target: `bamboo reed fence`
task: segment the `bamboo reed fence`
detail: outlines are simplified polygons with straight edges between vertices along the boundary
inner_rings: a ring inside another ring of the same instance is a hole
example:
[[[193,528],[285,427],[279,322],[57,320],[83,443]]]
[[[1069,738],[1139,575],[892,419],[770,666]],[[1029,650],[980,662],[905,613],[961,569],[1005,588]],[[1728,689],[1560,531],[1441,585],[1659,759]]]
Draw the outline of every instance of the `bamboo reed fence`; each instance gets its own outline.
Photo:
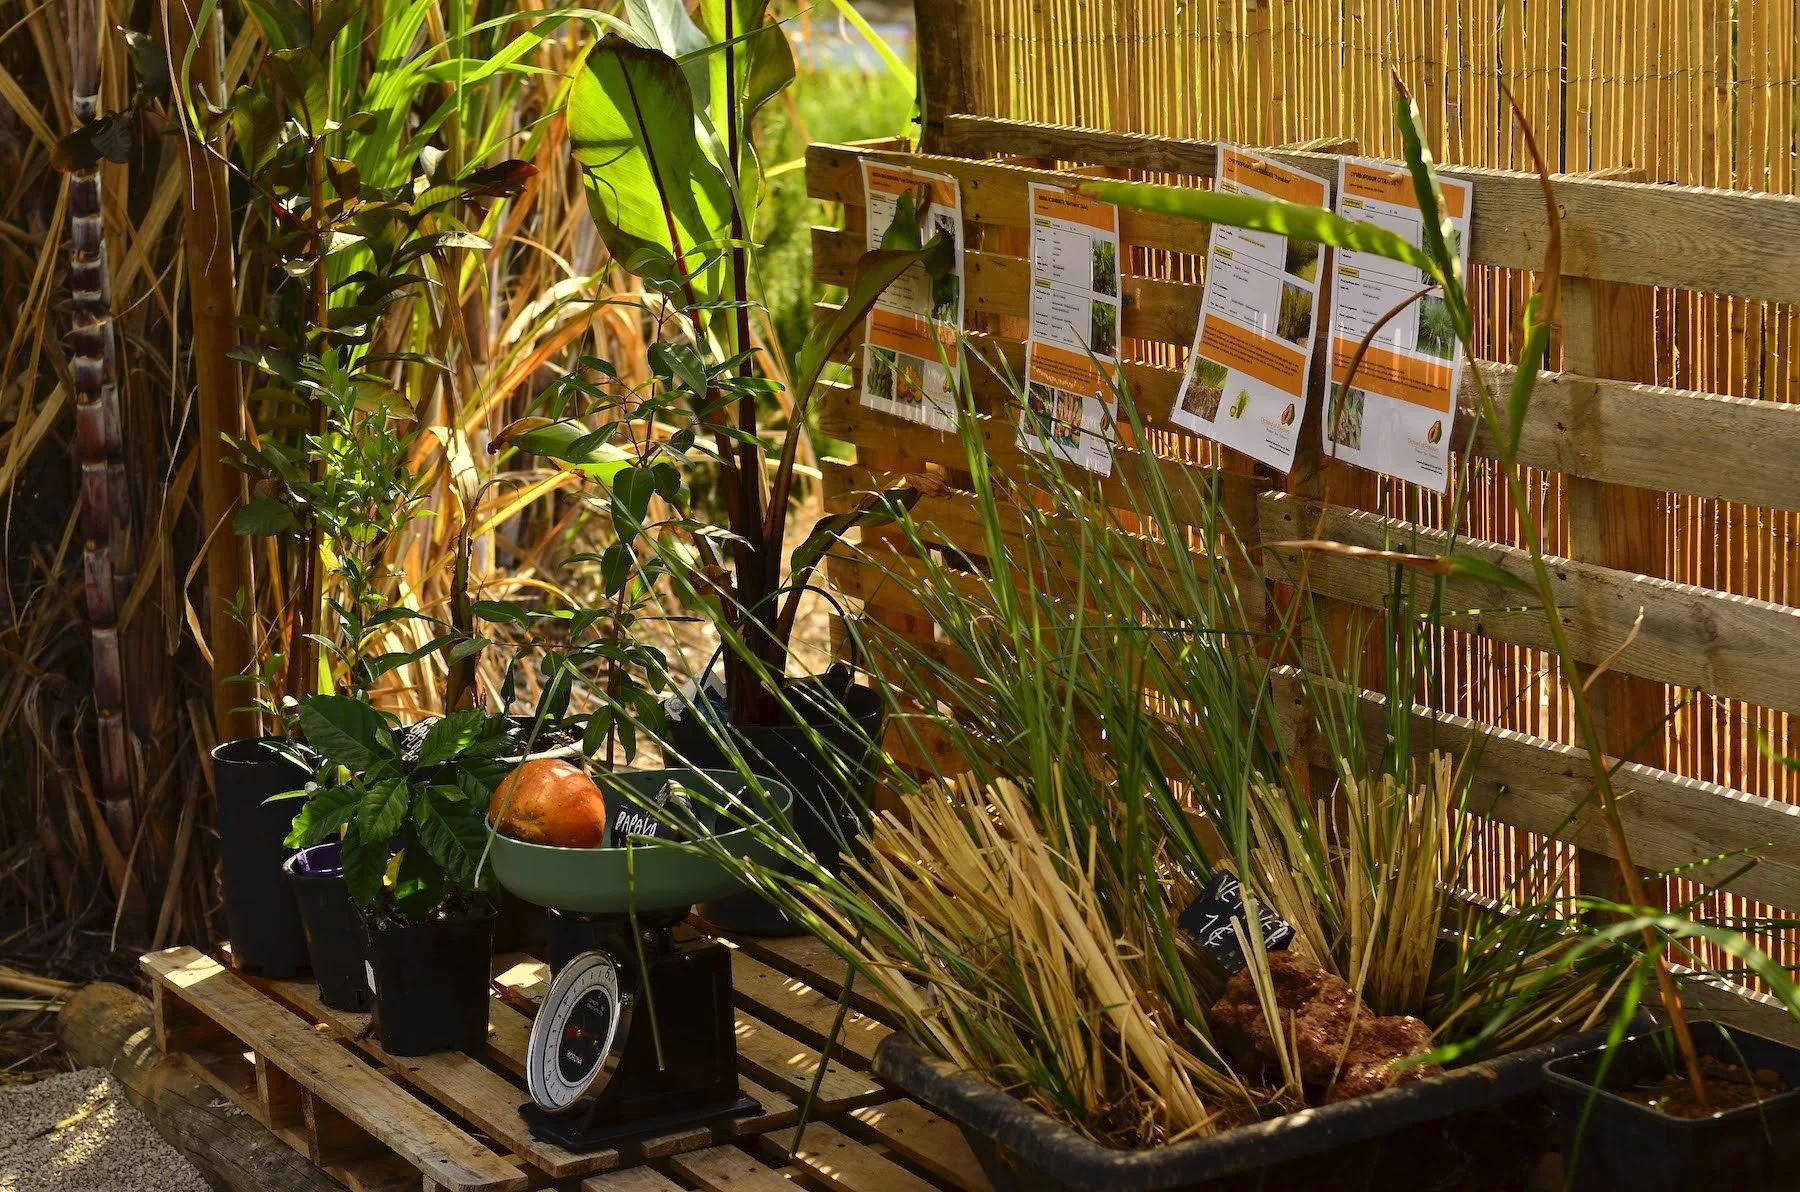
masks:
[[[1549,364],[1575,379],[1543,387],[1526,438],[1540,433],[1546,550],[1602,568],[1593,584],[1649,577],[1704,589],[1601,681],[1607,751],[1645,765],[1639,786],[1653,865],[1677,864],[1755,840],[1775,842],[1751,877],[1716,890],[1675,878],[1660,887],[1672,906],[1699,897],[1699,913],[1730,920],[1800,906],[1800,880],[1784,858],[1800,777],[1762,752],[1800,753],[1800,679],[1779,660],[1760,694],[1743,687],[1730,651],[1786,660],[1800,595],[1800,483],[1786,446],[1800,420],[1783,409],[1800,398],[1795,291],[1787,280],[1800,203],[1696,196],[1675,186],[1795,193],[1798,4],[1753,0],[1566,0],[1559,3],[1429,0],[1400,5],[1352,0],[918,0],[924,151],[945,156],[1206,185],[1214,141],[1399,157],[1391,77],[1403,78],[1424,110],[1434,155],[1477,181],[1474,251],[1480,358],[1503,361],[1542,251],[1542,215],[1519,190],[1531,161],[1503,93],[1516,95],[1559,182],[1564,208],[1565,330]],[[1497,890],[1536,849],[1567,768],[1544,749],[1575,740],[1562,678],[1526,632],[1491,623],[1446,639],[1447,712],[1536,742],[1483,754],[1524,798],[1489,824],[1471,883]],[[1153,406],[1192,335],[1205,234],[1177,246],[1127,235],[1125,346],[1140,404]],[[992,254],[970,277],[973,325],[1001,342],[1022,336],[1013,303],[999,292],[1005,256],[1024,253],[1004,211],[1021,178],[999,173],[969,205],[970,243]],[[1332,471],[1308,493],[1260,498],[1261,538],[1311,537],[1270,528],[1311,496],[1426,528],[1443,523],[1437,498],[1362,474]],[[826,425],[857,444],[860,468],[888,469],[954,461],[955,443],[858,408],[845,390],[827,408]],[[1463,532],[1505,548],[1520,540],[1499,482],[1480,465]],[[812,194],[847,202],[847,227],[861,228],[852,151],[815,146],[808,165]],[[1577,851],[1593,834],[1567,830],[1557,882],[1608,894],[1606,866]],[[1153,447],[1170,459],[1248,471],[1187,436],[1156,434]],[[857,238],[815,233],[818,275],[836,278]],[[872,597],[873,614],[927,633],[841,565],[833,578]],[[1800,962],[1800,941],[1791,930],[1759,939],[1785,964]],[[1339,518],[1337,536],[1378,535],[1377,524]],[[1727,821],[1750,805],[1762,819],[1745,835]],[[940,161],[927,167],[965,175],[982,167]],[[1701,409],[1722,418],[1707,430],[1692,420]],[[1759,612],[1734,628],[1729,607]],[[1645,666],[1644,653],[1685,661]],[[1339,575],[1345,593],[1367,580]]]

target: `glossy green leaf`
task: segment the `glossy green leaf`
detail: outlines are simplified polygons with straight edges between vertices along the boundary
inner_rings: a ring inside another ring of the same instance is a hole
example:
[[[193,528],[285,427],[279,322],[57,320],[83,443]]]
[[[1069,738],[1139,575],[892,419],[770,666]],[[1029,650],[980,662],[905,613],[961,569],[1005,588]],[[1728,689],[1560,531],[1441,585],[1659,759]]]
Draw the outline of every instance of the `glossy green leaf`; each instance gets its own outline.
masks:
[[[1548,349],[1552,328],[1548,322],[1539,319],[1540,298],[1534,294],[1529,300],[1524,315],[1525,339],[1516,360],[1516,370],[1512,379],[1508,398],[1507,427],[1510,457],[1516,458],[1532,395]]]
[[[1335,247],[1376,254],[1430,272],[1435,267],[1431,257],[1394,232],[1370,222],[1349,220],[1323,209],[1286,202],[1191,188],[1109,181],[1082,182],[1077,189],[1093,197],[1120,206],[1200,221],[1260,230]]]
[[[567,126],[576,157],[587,171],[590,206],[603,240],[616,258],[624,260],[646,248],[663,251],[690,275],[689,286],[701,300],[717,296],[722,282],[717,269],[702,269],[695,250],[710,249],[728,235],[732,200],[728,181],[703,152],[696,132],[694,98],[681,66],[669,55],[608,35],[589,52],[584,69],[574,79],[567,107]]]
[[[405,819],[411,803],[412,789],[404,778],[392,778],[375,784],[365,792],[354,814],[355,832],[365,845],[380,846],[385,850]]]
[[[316,791],[299,810],[292,823],[291,829],[284,843],[287,847],[297,849],[317,844],[331,837],[349,818],[359,803],[359,792],[349,786],[333,786]]]
[[[542,456],[600,483],[610,485],[617,474],[631,465],[635,457],[629,452],[608,442],[593,442],[594,428],[572,421],[550,422],[540,418],[527,418],[518,421],[503,429],[495,439],[495,447],[515,447],[529,454]]]
[[[354,903],[365,911],[373,908],[379,900],[389,855],[389,848],[386,840],[377,844],[365,843],[355,830],[344,834],[340,849],[340,861],[346,886]]]
[[[487,842],[486,802],[478,808],[468,801],[449,799],[439,787],[429,787],[420,801],[421,813],[418,817],[419,842],[452,880],[466,889],[476,884],[476,869]]]
[[[422,745],[417,765],[423,767],[447,761],[458,756],[482,736],[488,718],[486,713],[478,709],[464,709],[445,716],[432,725]]]
[[[250,536],[266,536],[285,532],[296,528],[298,523],[293,510],[283,502],[271,500],[254,500],[242,506],[233,516],[233,530],[236,534]]]
[[[307,744],[330,762],[358,772],[368,769],[380,759],[393,757],[395,752],[392,733],[376,711],[363,701],[331,694],[309,696],[298,705],[297,717]]]
[[[1465,292],[1459,251],[1452,251],[1451,244],[1455,242],[1455,230],[1438,181],[1434,163],[1422,133],[1423,120],[1416,105],[1403,88],[1396,86],[1396,116],[1402,132],[1403,151],[1421,214],[1421,227],[1425,251],[1432,264],[1428,271],[1440,281],[1446,306],[1459,339],[1467,344],[1473,335],[1472,317]]]

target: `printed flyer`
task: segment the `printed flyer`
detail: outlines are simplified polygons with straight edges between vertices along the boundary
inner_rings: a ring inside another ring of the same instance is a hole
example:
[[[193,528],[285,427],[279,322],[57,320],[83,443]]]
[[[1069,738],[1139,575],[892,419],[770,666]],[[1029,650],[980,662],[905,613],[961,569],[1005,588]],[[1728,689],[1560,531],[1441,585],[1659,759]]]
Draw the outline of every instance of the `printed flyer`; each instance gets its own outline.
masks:
[[[1058,187],[1032,184],[1030,190],[1032,246],[1030,328],[1025,367],[1026,409],[1051,421],[1047,441],[1031,414],[1020,411],[1019,443],[1025,450],[1056,455],[1103,476],[1111,473],[1116,411],[1115,392],[1120,316],[1119,221],[1116,207]]]
[[[1353,386],[1343,393],[1343,384],[1360,341],[1372,325],[1430,283],[1430,277],[1402,263],[1363,252],[1338,253],[1332,325],[1329,396],[1320,430],[1325,454],[1442,492],[1447,491],[1452,425],[1462,363],[1442,290],[1434,289],[1380,328],[1359,362]],[[1422,245],[1423,221],[1409,174],[1394,165],[1347,159],[1340,163],[1338,212],[1347,218],[1372,222],[1396,232],[1416,246]],[[1471,186],[1441,177],[1440,184],[1453,228],[1454,245],[1467,272]]]
[[[861,163],[867,201],[867,247],[876,250],[893,222],[902,195],[911,194],[921,219],[920,236],[925,242],[940,231],[954,243],[953,273],[933,280],[920,265],[912,267],[880,296],[868,318],[862,400],[865,406],[943,430],[954,430],[958,421],[955,381],[960,359],[960,337],[964,313],[964,262],[960,189],[955,178],[865,160]]]
[[[1187,371],[1171,418],[1175,423],[1280,470],[1291,470],[1305,411],[1308,378],[1313,357],[1323,254],[1320,245],[1271,233],[1214,224],[1210,239],[1201,313]],[[1216,186],[1219,191],[1319,207],[1327,204],[1329,182],[1229,145],[1220,145]]]

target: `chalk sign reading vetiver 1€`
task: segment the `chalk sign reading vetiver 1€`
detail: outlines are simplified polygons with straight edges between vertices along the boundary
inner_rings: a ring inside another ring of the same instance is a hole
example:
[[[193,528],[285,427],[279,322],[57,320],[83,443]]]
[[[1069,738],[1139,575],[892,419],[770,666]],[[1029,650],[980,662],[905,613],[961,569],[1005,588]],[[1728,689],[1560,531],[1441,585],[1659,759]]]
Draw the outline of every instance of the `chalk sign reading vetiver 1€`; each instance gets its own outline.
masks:
[[[1202,309],[1188,366],[1172,416],[1173,422],[1282,471],[1291,470],[1303,418],[1314,345],[1323,255],[1320,245],[1264,231],[1215,224],[1210,235]],[[1215,186],[1220,192],[1274,199],[1315,207],[1324,206],[1330,197],[1328,182],[1235,147],[1220,145]]]
[[[1336,256],[1328,398],[1320,426],[1325,454],[1442,492],[1447,490],[1450,440],[1462,359],[1441,289],[1433,289],[1380,327],[1359,362],[1351,388],[1343,390],[1350,363],[1369,328],[1431,284],[1432,278],[1401,262],[1363,252],[1343,251]],[[1349,219],[1378,223],[1418,247],[1423,244],[1423,218],[1409,173],[1391,164],[1347,159],[1340,162],[1338,212]],[[1443,177],[1438,179],[1451,224],[1450,237],[1466,274],[1472,188],[1466,183]]]
[[[878,249],[901,207],[901,196],[912,195],[912,210],[919,216],[922,243],[941,233],[954,243],[954,267],[949,274],[933,279],[921,265],[914,265],[883,293],[868,316],[861,401],[865,406],[943,430],[954,430],[957,423],[956,385],[964,311],[964,262],[960,187],[956,178],[863,160],[861,164],[867,202],[867,247]]]

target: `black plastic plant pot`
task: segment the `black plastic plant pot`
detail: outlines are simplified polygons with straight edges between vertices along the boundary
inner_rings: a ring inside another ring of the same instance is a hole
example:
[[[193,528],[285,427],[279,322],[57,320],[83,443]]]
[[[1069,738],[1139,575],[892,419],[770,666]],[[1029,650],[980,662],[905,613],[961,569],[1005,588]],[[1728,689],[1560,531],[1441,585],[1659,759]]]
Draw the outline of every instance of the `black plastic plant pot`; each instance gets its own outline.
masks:
[[[366,1013],[374,1004],[374,994],[369,985],[366,936],[362,919],[343,881],[338,841],[329,841],[300,851],[291,856],[283,867],[297,898],[321,1002],[333,1009]]]
[[[850,684],[841,694],[823,695],[815,683],[792,683],[787,690],[788,699],[823,744],[823,750],[800,723],[756,726],[727,725],[723,706],[716,702],[669,722],[670,743],[685,762],[699,769],[735,770],[718,737],[727,731],[752,773],[784,783],[795,793],[791,816],[799,836],[813,856],[835,873],[845,844],[866,835],[874,773],[871,762],[881,738],[885,706],[880,694],[868,686]],[[790,935],[797,931],[778,910],[752,892],[702,904],[699,912],[710,924],[725,930],[754,935]]]
[[[382,1049],[395,1056],[414,1056],[455,1049],[475,1055],[483,1048],[488,1030],[490,967],[495,916],[491,909],[474,916],[436,919],[387,928],[368,927],[369,968],[375,995],[375,1030]]]
[[[234,965],[244,971],[275,979],[289,979],[306,971],[308,960],[306,940],[293,887],[283,876],[282,866],[292,851],[284,843],[301,803],[297,800],[267,801],[271,796],[303,787],[311,777],[304,767],[275,750],[273,738],[232,740],[219,745],[211,753],[219,807],[218,817],[224,906]]]
[[[1690,1026],[1701,1055],[1750,1070],[1771,1069],[1784,1080],[1788,1089],[1755,1103],[1697,1118],[1674,1117],[1621,1096],[1619,1091],[1654,1082],[1671,1072],[1672,1033],[1665,1030],[1626,1039],[1619,1044],[1597,1090],[1594,1084],[1604,1052],[1597,1049],[1547,1062],[1545,1072],[1572,1186],[1584,1192],[1629,1188],[1636,1192],[1717,1187],[1735,1192],[1791,1192],[1800,1186],[1800,1049],[1718,1024],[1696,1022]]]
[[[874,1058],[874,1072],[959,1126],[996,1192],[1156,1192],[1178,1189],[1230,1192],[1267,1189],[1404,1189],[1408,1192],[1508,1192],[1528,1187],[1549,1150],[1552,1128],[1541,1086],[1543,1064],[1551,1058],[1593,1047],[1605,1033],[1588,1031],[1359,1098],[1232,1128],[1208,1137],[1133,1152],[1103,1146],[988,1083],[928,1054],[903,1033],[884,1039]]]

